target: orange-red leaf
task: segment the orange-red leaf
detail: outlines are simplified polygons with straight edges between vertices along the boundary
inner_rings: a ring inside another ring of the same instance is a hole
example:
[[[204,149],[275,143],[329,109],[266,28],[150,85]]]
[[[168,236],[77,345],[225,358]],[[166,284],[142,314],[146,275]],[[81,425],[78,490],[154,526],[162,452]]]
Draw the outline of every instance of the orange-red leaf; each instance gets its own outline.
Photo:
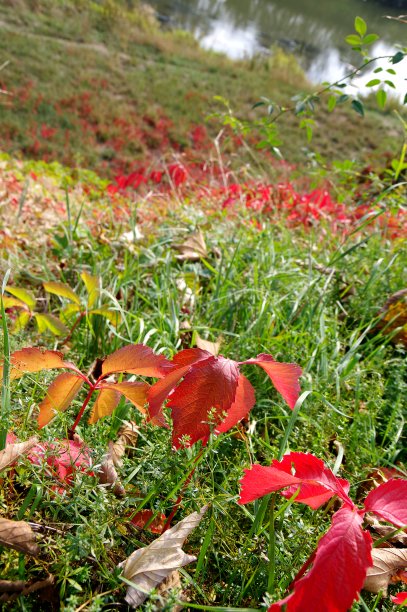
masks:
[[[240,374],[234,400],[228,412],[226,417],[216,428],[216,433],[221,433],[226,432],[237,424],[241,420],[246,417],[255,404],[255,396],[253,387],[246,377]]]
[[[40,410],[38,418],[38,424],[40,428],[45,427],[55,415],[55,411],[64,412],[78,393],[84,382],[84,379],[73,373],[63,372],[56,377],[47,390],[47,394],[43,401],[39,404]]]
[[[119,392],[138,408],[143,414],[146,414],[147,393],[150,386],[146,383],[142,382],[134,382],[124,381],[124,382],[112,384],[103,384],[102,389],[108,389]]]
[[[101,389],[93,406],[91,414],[88,422],[92,424],[98,421],[102,417],[111,415],[114,410],[117,406],[120,400],[120,393],[116,390],[109,387]]]
[[[174,367],[163,355],[158,355],[153,352],[151,348],[142,344],[124,346],[107,357],[102,365],[102,375],[107,375],[118,372],[126,372],[137,375],[156,377],[161,378]]]
[[[154,517],[154,511],[147,509],[143,509],[135,514],[130,520],[132,524],[141,529],[145,529],[153,533],[157,534],[161,534],[165,525],[167,519],[165,515],[161,513]]]
[[[65,368],[73,370],[79,374],[79,371],[72,363],[64,361],[62,352],[50,350],[45,350],[35,347],[31,347],[22,349],[11,354],[10,359],[11,366],[10,373],[10,380],[19,379],[24,373],[28,372],[33,373],[46,369]],[[2,378],[3,372],[3,360],[0,363],[0,375]]]

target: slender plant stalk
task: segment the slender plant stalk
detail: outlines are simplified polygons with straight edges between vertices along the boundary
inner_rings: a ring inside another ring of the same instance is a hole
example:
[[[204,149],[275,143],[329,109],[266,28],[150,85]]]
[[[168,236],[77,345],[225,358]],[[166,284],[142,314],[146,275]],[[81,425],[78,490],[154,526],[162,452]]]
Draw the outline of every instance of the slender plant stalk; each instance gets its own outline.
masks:
[[[9,426],[10,414],[10,353],[9,338],[3,298],[4,293],[10,272],[8,269],[4,277],[1,290],[1,312],[3,336],[3,367],[2,390],[1,399],[0,430],[0,450],[4,449],[6,445],[7,435]]]
[[[268,586],[267,590],[270,595],[272,595],[274,591],[275,573],[275,563],[276,555],[275,546],[276,542],[275,533],[275,509],[276,495],[277,494],[273,493],[270,498],[269,525],[269,532],[268,555],[269,562],[268,571]]]

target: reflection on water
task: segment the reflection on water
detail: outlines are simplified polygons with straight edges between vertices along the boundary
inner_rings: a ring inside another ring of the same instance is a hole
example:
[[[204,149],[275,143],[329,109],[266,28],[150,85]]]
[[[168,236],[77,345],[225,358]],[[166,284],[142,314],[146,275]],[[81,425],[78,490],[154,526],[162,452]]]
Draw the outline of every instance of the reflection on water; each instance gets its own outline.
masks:
[[[401,9],[392,9],[376,0],[319,0],[239,0],[149,0],[164,23],[193,32],[203,47],[222,52],[235,59],[251,56],[259,52],[268,52],[271,46],[276,44],[297,56],[311,81],[317,82],[338,80],[348,72],[349,66],[361,60],[344,42],[344,37],[353,31],[354,15],[360,15],[367,21],[369,31],[380,33],[381,39],[372,49],[371,56],[394,54],[398,45],[407,45],[407,26],[392,20],[386,19],[384,15],[397,16],[404,8],[407,13],[407,0],[398,0]],[[397,87],[404,93],[407,88],[407,59],[397,66]],[[366,74],[357,84],[365,83],[370,77]]]

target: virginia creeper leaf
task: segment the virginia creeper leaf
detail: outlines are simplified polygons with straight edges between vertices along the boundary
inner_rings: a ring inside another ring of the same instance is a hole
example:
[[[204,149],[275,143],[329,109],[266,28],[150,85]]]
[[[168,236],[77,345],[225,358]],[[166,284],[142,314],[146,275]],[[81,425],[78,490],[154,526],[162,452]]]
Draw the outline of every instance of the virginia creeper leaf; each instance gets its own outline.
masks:
[[[102,365],[102,373],[104,376],[117,372],[126,372],[138,375],[162,378],[166,372],[174,368],[170,362],[162,355],[158,355],[153,352],[151,348],[142,344],[126,346],[114,352],[105,359]]]
[[[99,281],[98,277],[93,276],[88,273],[84,271],[80,276],[85,285],[86,289],[88,293],[88,299],[87,304],[88,308],[92,308],[97,300],[99,293]]]
[[[294,582],[294,592],[283,600],[269,607],[269,612],[277,612],[286,604],[286,612],[303,612],[308,609],[314,612],[347,612],[351,607],[353,601],[358,598],[358,594],[363,585],[368,567],[372,564],[371,551],[371,538],[369,533],[363,531],[361,527],[363,519],[356,511],[345,506],[333,515],[332,525],[326,534],[320,539],[311,569],[301,578]]]
[[[246,377],[240,374],[234,400],[228,411],[226,418],[217,426],[215,431],[217,434],[226,432],[237,424],[241,420],[246,417],[254,405],[255,403],[255,396],[253,387]]]
[[[402,605],[406,603],[407,603],[407,591],[403,591],[405,592],[400,592],[395,595],[396,596],[391,596],[391,599],[394,604],[398,605]]]
[[[116,390],[109,387],[105,388],[101,388],[99,393],[93,406],[91,414],[88,422],[92,424],[98,421],[102,417],[111,415],[118,404],[120,400],[120,393]]]
[[[300,486],[300,491],[295,500],[316,509],[336,494],[348,505],[353,506],[353,501],[348,497],[349,483],[345,480],[337,478],[330,469],[326,467],[323,461],[312,455],[307,453],[292,452],[284,456],[281,462],[274,460],[270,466],[253,465],[251,469],[245,470],[245,475],[241,481],[242,487],[239,503],[245,504],[272,492],[288,488],[282,494],[286,497],[291,497]]]
[[[48,388],[46,396],[39,405],[40,409],[38,420],[39,429],[48,424],[55,415],[55,411],[62,412],[66,410],[78,393],[83,384],[84,379],[75,374],[64,372],[57,376]]]
[[[366,511],[372,512],[383,519],[399,527],[407,526],[407,480],[395,478],[388,481],[382,484],[378,487],[370,492],[365,499],[364,504]]]
[[[31,317],[31,313],[25,310],[21,312],[20,312],[18,316],[16,318],[13,325],[12,330],[13,333],[17,333],[21,331],[26,327],[29,322]]]
[[[50,475],[58,478],[62,483],[71,484],[75,473],[78,470],[85,472],[89,470],[91,463],[90,449],[79,439],[74,436],[74,440],[58,440],[52,443],[46,442],[40,443],[31,450],[28,457],[31,462],[38,465],[42,465],[46,464],[50,469]]]
[[[4,307],[5,309],[12,308],[18,308],[22,309],[29,310],[27,304],[20,300],[14,297],[7,296],[3,296],[3,301]]]
[[[112,384],[103,384],[102,389],[109,389],[119,392],[138,408],[143,414],[146,414],[147,393],[150,386],[146,383],[142,382],[136,382],[124,381],[124,382]]]
[[[172,410],[173,430],[173,444],[177,449],[184,445],[190,446],[199,440],[206,441],[210,434],[209,414],[213,408],[213,420],[215,424],[221,420],[224,413],[228,411],[234,400],[236,392],[239,374],[237,363],[222,357],[216,358],[210,355],[210,358],[196,363],[185,376],[184,379],[170,395],[168,406]]]
[[[69,330],[62,322],[62,321],[55,316],[51,314],[47,313],[34,313],[35,318],[37,322],[38,328],[41,333],[47,329],[57,336],[64,335],[68,334]]]
[[[79,305],[80,305],[80,298],[70,286],[64,283],[58,282],[44,282],[43,284],[45,291],[65,298]]]
[[[30,292],[24,289],[17,287],[7,286],[6,291],[20,300],[26,304],[31,311],[35,307],[36,303],[36,299],[34,295]]]
[[[256,364],[263,368],[270,378],[275,387],[285,400],[291,409],[293,409],[298,398],[300,391],[299,379],[302,373],[302,369],[298,365],[294,364],[284,363],[275,361],[271,355],[263,354],[259,354],[255,359],[250,359],[239,363],[242,364]]]
[[[13,352],[10,357],[11,368],[10,373],[10,380],[19,379],[25,372],[38,372],[45,369],[64,368],[71,369],[81,375],[78,369],[72,363],[64,361],[62,352],[50,350],[45,350],[35,347],[30,347]],[[2,360],[0,363],[0,375],[2,378],[3,372]]]

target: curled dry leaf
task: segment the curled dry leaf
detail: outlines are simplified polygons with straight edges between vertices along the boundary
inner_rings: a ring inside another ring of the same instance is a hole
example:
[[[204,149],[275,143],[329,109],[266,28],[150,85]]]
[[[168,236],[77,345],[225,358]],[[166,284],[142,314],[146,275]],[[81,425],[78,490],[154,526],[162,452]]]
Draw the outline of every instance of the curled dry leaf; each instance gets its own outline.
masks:
[[[16,521],[0,518],[0,544],[7,547],[13,548],[21,552],[36,556],[38,554],[39,550],[38,546],[35,540],[35,535],[29,524],[23,521]]]
[[[373,531],[377,533],[380,537],[384,537],[389,536],[386,542],[396,542],[405,546],[407,546],[407,533],[401,531],[395,532],[395,527],[380,522],[372,516],[366,515],[365,517],[365,521],[370,527]],[[392,537],[391,534],[395,534]]]
[[[203,339],[197,334],[195,336],[195,343],[198,348],[208,352],[212,354],[213,356],[217,357],[219,353],[220,347],[223,339],[220,335],[215,342],[208,341]]]
[[[38,437],[33,437],[28,440],[24,442],[7,444],[5,448],[0,452],[0,472],[4,469],[14,464],[17,459],[21,456],[25,454],[33,448],[38,442]]]
[[[132,421],[124,421],[123,424],[119,430],[117,439],[115,443],[109,442],[109,450],[113,463],[116,467],[120,467],[122,464],[122,458],[128,447],[134,447],[136,444],[138,436],[138,427],[136,423]]]
[[[157,587],[157,594],[161,596],[165,599],[168,594],[169,590],[176,590],[178,593],[178,599],[186,600],[182,594],[182,586],[179,571],[174,571]],[[180,612],[184,609],[184,605],[176,605],[172,607],[172,612]],[[159,606],[158,609],[162,609]]]
[[[54,584],[54,576],[50,575],[46,579],[39,581],[31,582],[17,581],[14,582],[10,581],[0,581],[0,582],[5,583],[10,583],[10,587],[8,591],[2,591],[0,586],[0,592],[3,592],[3,594],[0,598],[0,602],[10,602],[15,600],[19,597],[28,595],[32,593],[51,586]],[[4,588],[7,585],[3,584]]]
[[[407,549],[389,548],[376,548],[372,550],[373,566],[367,570],[367,576],[363,588],[369,592],[378,593],[381,591],[386,593],[388,584],[398,582],[401,578],[401,574],[407,570]]]
[[[196,261],[202,258],[206,258],[208,255],[208,253],[203,234],[201,230],[197,230],[188,236],[183,243],[178,244],[174,244],[174,248],[180,253],[176,255],[177,260],[183,261],[187,260],[190,261]]]
[[[384,334],[389,334],[398,329],[399,329],[391,341],[401,343],[407,346],[407,288],[395,293],[387,300],[380,312],[382,317],[375,329],[383,329]]]
[[[120,482],[111,454],[109,449],[109,451],[101,465],[101,466],[98,472],[99,482],[102,484],[108,485],[116,496],[121,497],[125,497],[125,490],[123,486]]]
[[[131,607],[135,608],[145,601],[150,591],[164,581],[173,571],[194,561],[195,557],[184,553],[182,547],[187,537],[200,522],[207,509],[207,505],[199,511],[190,514],[146,547],[135,551],[119,566],[123,568],[123,577],[132,582],[132,586],[127,587],[126,601]]]

